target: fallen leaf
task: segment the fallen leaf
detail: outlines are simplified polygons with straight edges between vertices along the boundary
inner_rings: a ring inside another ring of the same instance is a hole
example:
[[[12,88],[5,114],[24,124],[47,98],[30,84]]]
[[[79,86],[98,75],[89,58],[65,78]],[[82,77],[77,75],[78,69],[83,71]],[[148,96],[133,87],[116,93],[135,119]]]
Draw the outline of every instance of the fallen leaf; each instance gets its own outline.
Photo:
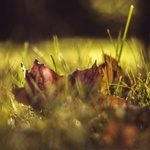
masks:
[[[39,63],[38,60],[35,60],[33,66],[29,72],[27,69],[25,78],[27,82],[26,83],[25,87],[21,88],[17,88],[13,90],[13,92],[17,101],[27,105],[31,105],[34,109],[39,110],[43,107],[44,103],[45,100],[48,99],[48,96],[54,96],[54,95],[56,91],[56,83],[58,80],[60,76],[59,76],[51,69],[42,64]]]
[[[102,76],[99,75],[101,74],[99,68],[96,63],[96,62],[91,66],[93,67],[83,70],[77,70],[70,75],[68,77],[69,83],[74,96],[80,96],[85,99],[90,99],[90,96],[94,96],[94,93],[97,92],[98,92],[99,86],[102,79]],[[80,95],[85,95],[83,96]]]
[[[104,55],[105,59],[104,63],[98,66],[95,61],[95,63],[91,66],[93,67],[83,70],[77,70],[68,76],[60,76],[55,72],[51,69],[42,64],[39,63],[38,60],[35,60],[33,66],[30,71],[28,70],[27,70],[25,75],[26,83],[25,87],[20,89],[14,89],[14,93],[17,100],[25,104],[28,104],[35,108],[37,104],[37,108],[40,108],[40,105],[44,105],[44,100],[49,99],[47,100],[53,99],[57,96],[61,95],[64,91],[66,86],[67,87],[73,98],[79,97],[84,100],[88,101],[89,100],[97,99],[97,97],[99,97],[96,103],[102,102],[104,104],[105,101],[111,107],[126,107],[126,103],[127,102],[122,99],[112,96],[104,96],[106,95],[105,91],[115,82],[119,82],[121,76],[124,81],[126,77],[118,63],[115,59],[107,55]],[[102,97],[98,96],[102,94]]]
[[[112,90],[111,89],[112,85],[115,84],[116,84],[116,87],[118,83],[123,83],[127,86],[122,85],[125,87],[123,88],[122,89],[124,94],[125,96],[125,94],[128,89],[129,88],[125,88],[129,86],[130,86],[130,80],[125,74],[122,69],[119,65],[116,59],[112,58],[111,56],[105,55],[104,56],[104,63],[100,65],[99,66],[99,72],[101,72],[100,76],[102,76],[103,77],[100,85],[100,89],[101,93],[106,94],[109,92],[111,92],[108,94],[114,94]]]
[[[51,69],[47,67],[43,64],[40,64],[37,59],[36,61],[35,59],[34,64],[30,72],[27,69],[26,74],[26,78],[27,82],[32,89],[36,88],[36,84],[40,89],[41,90],[43,90],[49,87],[58,80],[59,76]]]

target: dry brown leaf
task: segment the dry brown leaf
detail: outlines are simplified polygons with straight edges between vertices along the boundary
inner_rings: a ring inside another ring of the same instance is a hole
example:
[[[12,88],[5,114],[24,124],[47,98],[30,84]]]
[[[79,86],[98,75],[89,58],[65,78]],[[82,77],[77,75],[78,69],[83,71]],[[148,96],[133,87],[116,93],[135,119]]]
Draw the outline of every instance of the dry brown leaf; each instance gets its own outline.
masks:
[[[35,59],[34,64],[30,72],[27,69],[26,74],[26,78],[27,82],[32,89],[36,88],[35,85],[35,84],[41,89],[39,90],[43,90],[47,88],[57,81],[59,77],[53,70],[47,67],[43,64],[40,64],[37,59],[36,61]]]
[[[85,85],[90,85],[98,81],[96,80],[98,79],[100,74],[99,69],[96,63],[96,61],[91,68],[83,70],[77,70],[70,75],[69,74],[69,79],[72,85],[74,85],[76,81],[76,79],[78,79]]]
[[[99,66],[99,69],[102,70],[103,76],[102,83],[101,88],[100,86],[102,92],[109,88],[109,85],[115,81],[118,80],[118,82],[121,75],[122,77],[123,73],[123,72],[121,68],[118,64],[116,60],[113,58],[107,55],[104,55],[104,61],[105,59],[104,63]]]
[[[111,57],[112,56],[104,55],[104,60],[105,60],[103,64],[99,65],[99,72],[101,72],[100,76],[102,76],[103,77],[101,83],[100,88],[100,92],[104,94],[106,94],[109,92],[107,91],[112,92],[110,91],[109,90],[109,89],[112,84],[117,84],[121,81],[120,80],[125,84],[127,85],[125,86],[130,86],[130,80],[125,74],[122,69],[119,65],[117,61],[115,61],[117,60]],[[127,88],[124,88],[124,90],[127,90]]]
[[[56,90],[56,83],[60,77],[55,72],[44,65],[39,63],[38,60],[35,60],[33,66],[29,72],[27,69],[25,78],[27,82],[26,83],[25,87],[21,88],[17,88],[13,90],[13,92],[17,101],[22,103],[25,104],[30,105],[34,108],[37,109],[41,109],[42,105],[44,105],[44,101],[48,95],[49,96],[54,95]]]
[[[69,84],[71,88],[71,92],[73,93],[73,96],[80,96],[84,99],[91,99],[91,95],[93,98],[94,94],[94,93],[98,92],[100,83],[102,79],[102,76],[99,75],[101,74],[99,69],[96,63],[96,62],[91,66],[93,67],[83,70],[77,70],[70,75],[68,76]]]
[[[79,97],[86,100],[91,100],[95,98],[96,98],[99,93],[103,95],[107,93],[103,92],[106,91],[112,83],[120,81],[119,80],[121,76],[124,80],[125,79],[125,75],[115,59],[107,55],[104,55],[105,59],[105,62],[97,67],[96,61],[92,66],[93,67],[83,70],[77,70],[70,75],[66,77],[64,76],[60,76],[51,69],[42,64],[39,63],[38,60],[35,60],[33,66],[30,71],[26,70],[26,84],[24,88],[14,90],[14,93],[17,100],[25,104],[28,104],[35,108],[38,107],[36,108],[40,108],[40,104],[41,106],[43,101],[48,96],[52,96],[53,100],[56,95],[60,96],[63,91],[64,91],[67,83],[68,88],[72,94],[73,100],[75,96],[76,97]],[[124,100],[111,96],[102,96],[100,100],[103,104],[103,100],[107,102],[109,106],[114,107],[126,106],[126,102]]]

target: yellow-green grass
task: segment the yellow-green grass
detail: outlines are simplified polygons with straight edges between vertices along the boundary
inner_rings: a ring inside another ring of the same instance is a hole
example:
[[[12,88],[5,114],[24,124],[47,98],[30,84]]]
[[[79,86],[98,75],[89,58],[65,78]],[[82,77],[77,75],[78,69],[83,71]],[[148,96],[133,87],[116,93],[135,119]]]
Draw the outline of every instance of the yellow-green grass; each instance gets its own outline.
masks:
[[[98,65],[103,62],[103,53],[107,54],[115,58],[116,54],[114,45],[109,40],[105,39],[59,39],[55,38],[52,40],[36,43],[30,43],[18,44],[11,42],[0,43],[0,61],[1,59],[0,66],[0,105],[6,104],[4,103],[6,102],[10,104],[5,106],[10,109],[14,109],[18,103],[14,101],[13,95],[11,91],[14,86],[20,87],[24,86],[24,79],[23,68],[21,68],[21,62],[25,67],[25,69],[30,69],[32,66],[35,59],[37,59],[54,70],[56,69],[57,73],[65,75],[70,74],[78,68],[83,69],[90,67],[96,60]],[[127,73],[132,70],[133,74],[140,67],[142,67],[142,62],[141,45],[134,39],[133,39],[126,42],[122,53],[120,63],[122,67]],[[117,44],[116,40],[113,42]],[[55,66],[53,61],[53,60],[55,61]]]
[[[60,39],[57,41],[53,40],[42,42],[32,44],[30,43],[21,44],[17,44],[10,42],[1,43],[0,46],[0,60],[1,58],[0,69],[4,68],[10,64],[12,68],[13,67],[17,68],[20,63],[22,63],[28,68],[31,66],[34,59],[38,59],[52,68],[54,67],[51,58],[51,54],[54,58],[56,62],[60,58],[58,57],[63,57],[66,62],[73,72],[76,68],[86,68],[93,64],[96,60],[98,64],[102,62],[102,57],[103,52],[113,57],[116,57],[116,49],[113,44],[110,40],[104,39]],[[121,65],[124,69],[135,70],[138,66],[142,65],[141,60],[141,52],[142,48],[140,44],[134,39],[133,39],[126,41],[121,56]],[[117,40],[113,42],[117,45]]]
[[[60,149],[66,149],[65,142],[68,142],[80,146],[76,149],[82,149],[83,143],[87,142],[87,134],[89,134],[88,128],[92,125],[93,118],[107,120],[107,115],[102,113],[100,116],[92,109],[80,100],[73,104],[70,101],[70,97],[66,97],[66,103],[60,106],[55,108],[48,118],[46,118],[33,111],[31,107],[18,103],[15,99],[12,93],[12,90],[15,86],[20,87],[24,86],[25,81],[24,78],[24,74],[21,67],[21,63],[28,69],[32,68],[33,61],[36,59],[55,70],[60,74],[66,75],[71,73],[78,68],[82,69],[90,67],[96,60],[98,65],[103,62],[103,53],[107,54],[113,57],[117,56],[115,48],[117,41],[113,43],[109,40],[105,39],[57,39],[56,37],[52,40],[35,43],[29,43],[19,44],[11,42],[0,43],[0,119],[0,140],[0,148],[7,149],[22,150],[31,148],[36,149],[39,147],[39,143],[41,143],[42,148],[49,149],[49,148]],[[139,67],[142,67],[142,62],[141,45],[134,39],[125,42],[120,63],[125,72],[132,71],[133,73],[137,71]],[[61,139],[62,132],[66,135]]]

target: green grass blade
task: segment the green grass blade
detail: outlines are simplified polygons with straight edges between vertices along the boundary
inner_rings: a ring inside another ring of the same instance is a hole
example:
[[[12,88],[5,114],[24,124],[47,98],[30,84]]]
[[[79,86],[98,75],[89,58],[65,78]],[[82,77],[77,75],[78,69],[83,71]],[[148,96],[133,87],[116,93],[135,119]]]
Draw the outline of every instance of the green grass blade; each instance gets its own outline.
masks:
[[[119,51],[118,60],[119,63],[120,61],[121,56],[123,49],[125,40],[126,40],[127,35],[129,27],[131,20],[131,19],[133,12],[134,6],[132,5],[131,4],[130,9],[128,15],[127,21],[125,27],[122,39]]]
[[[55,69],[55,72],[57,72],[57,69],[55,61],[52,55],[50,55],[52,61]]]

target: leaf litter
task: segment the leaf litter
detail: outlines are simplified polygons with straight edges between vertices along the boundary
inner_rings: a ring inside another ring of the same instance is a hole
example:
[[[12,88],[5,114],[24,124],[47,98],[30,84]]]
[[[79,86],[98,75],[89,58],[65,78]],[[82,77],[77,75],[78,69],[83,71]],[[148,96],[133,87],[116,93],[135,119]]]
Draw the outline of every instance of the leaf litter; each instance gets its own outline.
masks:
[[[142,137],[146,132],[150,130],[150,121],[149,119],[150,111],[149,107],[141,107],[140,104],[128,100],[133,84],[134,84],[132,78],[125,74],[122,68],[118,64],[117,60],[108,55],[104,55],[104,62],[99,65],[95,62],[91,67],[83,70],[76,70],[71,74],[67,76],[57,74],[57,73],[48,67],[44,64],[40,64],[38,60],[35,60],[31,70],[25,70],[25,78],[26,82],[24,87],[12,89],[17,101],[24,104],[31,106],[35,112],[42,112],[41,114],[45,117],[50,115],[57,123],[57,117],[59,117],[58,126],[59,130],[63,128],[67,135],[67,142],[77,142],[80,146],[76,149],[82,149],[82,137],[78,142],[76,137],[75,140],[72,136],[77,136],[74,132],[84,137],[84,144],[89,146],[89,149],[106,148],[125,148],[130,149],[137,148],[141,147]],[[74,116],[71,125],[74,121],[75,127],[72,128],[71,136],[70,135],[70,131],[68,131],[67,127],[71,123],[69,123],[67,111],[70,112],[71,110],[71,115]],[[65,149],[66,145],[62,148],[61,144],[65,142],[62,140],[59,148]],[[80,128],[82,128],[82,132],[80,132]],[[59,123],[62,119],[61,125]],[[85,130],[88,131],[85,134]],[[66,126],[66,121],[68,122]],[[137,140],[139,142],[137,145]]]

